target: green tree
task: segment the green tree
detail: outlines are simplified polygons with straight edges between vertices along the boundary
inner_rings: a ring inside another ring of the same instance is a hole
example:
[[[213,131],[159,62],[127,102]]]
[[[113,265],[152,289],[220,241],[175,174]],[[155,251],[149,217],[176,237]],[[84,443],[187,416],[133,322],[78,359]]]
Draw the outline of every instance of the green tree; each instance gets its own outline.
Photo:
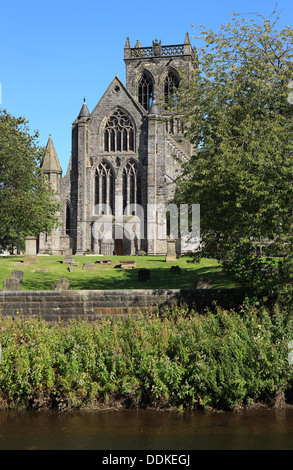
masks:
[[[233,259],[243,244],[249,245],[249,249],[241,250],[255,263],[250,249],[256,243],[262,244],[263,240],[274,239],[269,248],[275,254],[282,250],[289,254],[291,243],[293,216],[293,109],[288,100],[289,89],[288,85],[293,76],[293,30],[288,26],[280,30],[277,26],[280,17],[275,10],[268,19],[259,14],[248,20],[236,14],[231,15],[231,22],[216,33],[201,26],[201,38],[205,45],[198,50],[198,61],[193,72],[181,76],[181,83],[176,99],[175,113],[184,116],[186,133],[194,146],[194,153],[190,161],[182,166],[182,177],[178,180],[177,201],[187,203],[199,203],[201,207],[201,220],[202,254],[214,257],[229,265],[229,270],[233,273]],[[236,268],[239,276],[239,255]],[[259,283],[259,269],[257,276]]]
[[[56,214],[59,208],[53,197],[53,193],[40,167],[44,153],[44,149],[37,145],[38,132],[30,134],[27,121],[22,117],[13,117],[5,110],[0,110],[0,241],[11,237],[31,235],[37,236],[41,232],[50,231],[58,221]]]

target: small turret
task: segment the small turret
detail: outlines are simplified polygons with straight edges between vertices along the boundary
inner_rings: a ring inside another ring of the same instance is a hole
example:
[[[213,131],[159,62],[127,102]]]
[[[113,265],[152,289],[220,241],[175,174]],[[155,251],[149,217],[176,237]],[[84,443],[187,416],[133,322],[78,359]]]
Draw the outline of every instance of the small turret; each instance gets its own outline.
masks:
[[[60,180],[62,173],[62,171],[58,157],[52,140],[51,133],[47,143],[45,155],[41,167],[44,174],[47,175],[49,183],[54,191],[58,194],[60,189]]]
[[[52,140],[51,134],[49,134],[49,138],[47,143],[45,155],[41,166],[43,170],[44,173],[55,173],[60,174],[63,172],[62,171],[58,157]]]
[[[189,33],[187,32],[185,37],[184,46],[184,53],[185,55],[189,55],[191,56],[193,51],[190,41],[189,37]]]
[[[190,45],[189,33],[187,31],[186,34],[184,44],[186,45]]]
[[[87,100],[84,97],[84,102],[80,111],[78,118],[80,118],[89,117],[90,115],[88,108],[85,101]]]
[[[127,37],[126,42],[124,49],[124,59],[130,59],[131,57],[131,49],[129,37]]]

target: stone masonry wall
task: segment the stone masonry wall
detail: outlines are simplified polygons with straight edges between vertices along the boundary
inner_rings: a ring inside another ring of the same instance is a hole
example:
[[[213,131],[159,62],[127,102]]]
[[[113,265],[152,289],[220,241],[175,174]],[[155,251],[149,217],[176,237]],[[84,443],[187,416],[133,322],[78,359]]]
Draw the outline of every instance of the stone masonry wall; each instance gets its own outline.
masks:
[[[41,316],[44,321],[55,322],[61,321],[66,322],[72,319],[78,320],[80,318],[85,321],[94,321],[109,316],[123,316],[136,315],[140,313],[144,314],[152,309],[156,312],[157,306],[161,309],[169,305],[182,302],[199,310],[211,306],[215,300],[226,308],[242,301],[238,292],[227,289],[220,290],[210,289],[186,290],[145,290],[95,290],[31,291],[0,291],[0,312],[2,316]]]
[[[10,315],[23,315],[27,316],[36,315],[40,315],[45,321],[64,321],[81,318],[88,321],[96,320],[104,316],[113,315],[128,315],[144,313],[152,307],[161,306],[175,302],[182,296],[179,290],[106,290],[102,291],[98,290],[71,290],[55,291],[0,291],[0,311],[3,316]]]

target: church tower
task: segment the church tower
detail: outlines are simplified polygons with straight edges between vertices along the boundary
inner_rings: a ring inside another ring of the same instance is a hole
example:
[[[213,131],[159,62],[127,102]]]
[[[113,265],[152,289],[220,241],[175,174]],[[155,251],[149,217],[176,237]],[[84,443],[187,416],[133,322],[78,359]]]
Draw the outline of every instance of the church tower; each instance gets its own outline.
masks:
[[[139,40],[137,40],[135,47],[131,49],[129,38],[127,39],[124,50],[124,59],[126,66],[126,88],[145,109],[149,112],[152,102],[156,100],[157,106],[160,102],[160,111],[163,112],[163,104],[168,98],[174,89],[179,86],[179,70],[188,71],[193,69],[195,57],[194,51],[191,45],[188,33],[186,33],[184,44],[176,45],[162,45],[158,38],[153,42],[151,47],[142,47]]]
[[[168,117],[165,106],[171,96],[180,85],[180,71],[188,72],[193,70],[196,60],[196,54],[191,45],[188,33],[186,33],[184,44],[174,45],[163,45],[156,38],[151,47],[142,47],[138,39],[133,49],[128,37],[124,49],[124,59],[126,66],[126,86],[129,91],[146,111],[148,124],[147,151],[147,223],[150,234],[147,243],[147,254],[165,254],[167,247],[167,239],[162,239],[157,235],[162,229],[159,225],[159,216],[154,211],[154,207],[167,206],[174,194],[176,178],[180,170],[174,156],[180,160],[186,160],[191,155],[192,149],[190,143],[184,136],[183,124],[179,119]],[[177,239],[177,249],[179,253],[182,249],[181,240]],[[166,218],[164,231],[168,232]]]

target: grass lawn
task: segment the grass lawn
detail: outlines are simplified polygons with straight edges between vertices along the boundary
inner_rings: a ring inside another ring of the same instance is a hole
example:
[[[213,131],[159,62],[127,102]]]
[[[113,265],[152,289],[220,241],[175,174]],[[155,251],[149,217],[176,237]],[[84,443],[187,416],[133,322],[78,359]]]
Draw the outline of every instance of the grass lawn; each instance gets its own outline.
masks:
[[[11,276],[13,269],[24,271],[22,290],[50,290],[52,285],[61,278],[67,278],[71,285],[72,289],[88,290],[95,289],[192,289],[194,281],[200,277],[210,278],[215,288],[229,288],[234,287],[233,283],[222,273],[217,261],[209,259],[203,259],[200,264],[188,262],[188,258],[184,257],[170,263],[165,261],[165,257],[155,257],[147,256],[125,257],[136,261],[136,269],[126,270],[113,267],[123,258],[119,256],[104,257],[112,261],[110,265],[101,265],[96,262],[103,257],[95,256],[74,256],[74,260],[79,265],[73,267],[73,272],[69,272],[68,265],[62,263],[63,257],[47,256],[38,256],[39,264],[33,264],[25,266],[15,266],[15,264],[22,263],[24,256],[0,257],[0,290],[3,289],[3,279]],[[151,269],[150,281],[138,282],[138,271],[141,268]],[[83,271],[83,263],[93,262],[96,267],[95,271]],[[181,274],[173,274],[169,272],[172,265],[178,265],[181,269]],[[35,269],[40,270],[48,269],[48,273],[35,273]]]

